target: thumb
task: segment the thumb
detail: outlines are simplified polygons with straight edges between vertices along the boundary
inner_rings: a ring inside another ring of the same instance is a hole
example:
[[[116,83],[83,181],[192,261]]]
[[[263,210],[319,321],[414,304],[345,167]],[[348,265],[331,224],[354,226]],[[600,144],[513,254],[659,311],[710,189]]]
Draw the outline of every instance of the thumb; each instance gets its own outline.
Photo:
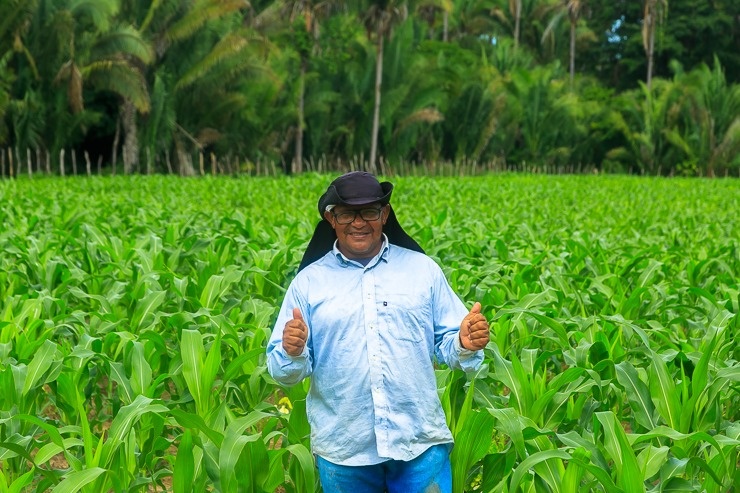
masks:
[[[481,312],[481,306],[480,302],[475,302],[473,306],[470,311],[471,314],[476,314]]]
[[[293,319],[298,319],[296,320],[304,321],[304,320],[299,308],[293,308]]]

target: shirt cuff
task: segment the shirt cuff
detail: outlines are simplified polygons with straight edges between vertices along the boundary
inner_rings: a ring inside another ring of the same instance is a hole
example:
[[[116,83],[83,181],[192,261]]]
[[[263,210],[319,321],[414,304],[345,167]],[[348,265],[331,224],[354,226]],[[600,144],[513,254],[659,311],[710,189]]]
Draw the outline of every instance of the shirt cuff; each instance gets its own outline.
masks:
[[[307,346],[304,346],[303,350],[299,355],[295,356],[290,355],[286,352],[284,348],[280,347],[281,358],[283,361],[283,366],[290,365],[296,363],[303,363],[307,358],[309,354]]]
[[[476,355],[479,351],[471,350],[467,349],[463,347],[460,340],[460,336],[459,331],[454,339],[454,348],[456,349],[458,356],[461,360],[467,359]]]

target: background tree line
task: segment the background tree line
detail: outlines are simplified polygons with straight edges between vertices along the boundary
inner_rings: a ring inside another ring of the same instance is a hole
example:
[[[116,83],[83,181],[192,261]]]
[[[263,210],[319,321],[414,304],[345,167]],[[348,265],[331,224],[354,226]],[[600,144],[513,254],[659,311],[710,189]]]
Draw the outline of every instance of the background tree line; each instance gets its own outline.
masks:
[[[78,159],[104,173],[163,172],[190,174],[223,170],[254,171],[262,165],[294,173],[351,166],[392,173],[396,167],[464,166],[475,169],[596,170],[653,174],[719,175],[740,173],[740,5],[736,0],[425,0],[414,1],[182,0],[0,0],[0,160],[3,176],[26,168],[55,173],[76,172]]]

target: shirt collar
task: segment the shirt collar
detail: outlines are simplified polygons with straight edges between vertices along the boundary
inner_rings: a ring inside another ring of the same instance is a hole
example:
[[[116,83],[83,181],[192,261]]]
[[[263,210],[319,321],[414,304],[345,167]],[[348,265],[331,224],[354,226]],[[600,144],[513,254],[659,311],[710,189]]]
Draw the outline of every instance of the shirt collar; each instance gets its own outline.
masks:
[[[371,268],[381,260],[387,263],[387,258],[390,246],[387,236],[383,233],[383,240],[380,252],[367,264],[366,268]],[[332,252],[334,256],[342,265],[346,265],[350,264],[355,265],[361,265],[360,263],[347,258],[338,248],[338,243],[336,239],[333,245]]]

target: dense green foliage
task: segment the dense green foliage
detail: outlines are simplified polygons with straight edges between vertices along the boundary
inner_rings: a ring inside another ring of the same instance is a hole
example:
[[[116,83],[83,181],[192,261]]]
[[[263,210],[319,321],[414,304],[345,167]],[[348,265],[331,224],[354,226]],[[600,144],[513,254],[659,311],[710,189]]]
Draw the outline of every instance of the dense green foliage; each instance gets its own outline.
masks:
[[[16,179],[0,182],[0,423],[0,492],[41,491],[94,493],[152,491],[156,484],[176,493],[209,491],[230,492],[317,491],[304,406],[308,382],[290,389],[279,388],[264,370],[264,349],[280,301],[318,219],[314,204],[330,177],[306,173],[301,177],[180,179],[172,176]],[[593,176],[549,177],[500,174],[465,178],[395,178],[394,206],[402,224],[440,265],[467,305],[480,300],[493,330],[483,369],[474,376],[437,368],[440,394],[456,443],[452,457],[456,492],[552,492],[727,491],[740,488],[740,414],[740,354],[735,342],[740,334],[740,185],[737,181]]]
[[[733,0],[641,0],[494,0],[394,1],[204,0],[99,0],[3,0],[0,9],[0,174],[6,176],[35,170],[50,173],[82,173],[83,166],[108,173],[219,173],[273,168],[293,172],[330,170],[349,165],[381,171],[404,165],[429,167],[438,162],[482,168],[620,172],[681,175],[740,175],[740,3]]]

